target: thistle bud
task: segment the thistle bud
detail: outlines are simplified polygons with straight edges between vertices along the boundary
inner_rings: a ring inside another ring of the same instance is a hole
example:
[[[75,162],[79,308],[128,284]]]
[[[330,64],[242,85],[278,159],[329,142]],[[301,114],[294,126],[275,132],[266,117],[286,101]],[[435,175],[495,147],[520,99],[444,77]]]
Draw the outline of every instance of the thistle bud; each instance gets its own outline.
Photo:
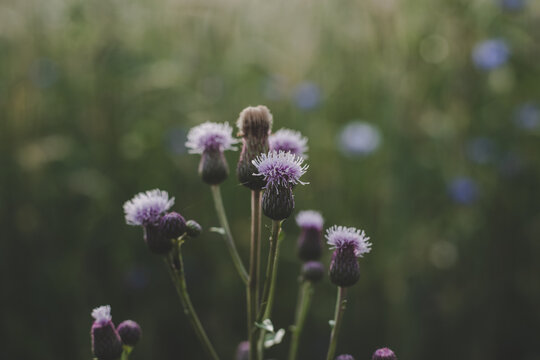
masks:
[[[320,259],[322,252],[322,235],[323,223],[324,221],[320,213],[312,210],[302,211],[296,216],[296,222],[302,231],[298,240],[298,256],[303,261],[311,261]]]
[[[348,287],[353,285],[359,280],[360,272],[357,257],[362,257],[364,253],[370,252],[371,248],[371,244],[363,231],[350,227],[334,226],[327,230],[327,235],[328,243],[335,249],[330,266],[330,278],[333,283],[341,287]]]
[[[249,358],[249,351],[250,345],[248,341],[243,341],[238,345],[235,357],[235,360],[248,360]]]
[[[256,170],[253,160],[262,153],[267,153],[269,149],[269,142],[268,138],[271,131],[272,123],[272,115],[267,107],[260,105],[256,107],[249,107],[243,110],[240,114],[237,124],[239,131],[239,136],[242,136],[242,149],[237,167],[237,176],[241,184],[253,190],[261,190],[266,184],[263,178],[255,176]]]
[[[133,347],[138,343],[142,334],[142,331],[139,325],[134,321],[130,320],[126,320],[121,323],[117,326],[117,331],[123,343],[126,345]]]
[[[171,238],[165,237],[161,231],[159,226],[153,225],[144,226],[144,239],[147,245],[151,252],[162,255],[168,253],[172,248],[173,244]]]
[[[114,360],[119,358],[123,351],[122,341],[112,322],[112,319],[110,313],[110,306],[102,306],[97,308],[92,311],[92,316],[95,320],[91,329],[91,339],[93,355],[100,360]]]
[[[223,182],[228,177],[229,171],[227,163],[223,152],[215,151],[205,151],[202,155],[199,165],[198,172],[204,182],[210,185],[217,185]]]
[[[397,360],[397,358],[393,351],[388,348],[382,348],[375,351],[372,357],[372,360]]]
[[[200,224],[193,220],[189,220],[186,222],[187,232],[188,236],[193,237],[198,237],[202,231],[202,228]]]
[[[271,219],[276,220],[283,220],[289,217],[293,211],[295,204],[291,186],[280,187],[279,185],[275,187],[272,187],[265,190],[262,196],[262,210],[265,215]]]
[[[305,280],[310,281],[314,283],[318,282],[323,278],[325,269],[324,270],[324,266],[321,262],[315,261],[311,261],[304,263],[304,264],[302,268],[302,275]]]
[[[176,239],[180,236],[185,233],[187,229],[185,219],[179,213],[175,212],[170,212],[163,216],[160,220],[159,229],[163,236],[167,239]]]
[[[337,356],[335,360],[355,360],[353,356],[348,354],[344,354]]]

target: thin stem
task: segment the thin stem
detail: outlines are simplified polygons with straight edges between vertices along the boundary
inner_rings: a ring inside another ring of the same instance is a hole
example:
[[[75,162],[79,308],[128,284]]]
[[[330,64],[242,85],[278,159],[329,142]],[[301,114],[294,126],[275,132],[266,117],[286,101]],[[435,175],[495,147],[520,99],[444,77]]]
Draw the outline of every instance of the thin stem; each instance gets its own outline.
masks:
[[[299,339],[302,332],[305,321],[310,304],[311,299],[313,294],[313,289],[311,281],[304,281],[300,288],[298,300],[295,315],[295,322],[294,326],[292,330],[292,336],[290,349],[289,354],[289,360],[296,360],[298,351]]]
[[[241,258],[238,253],[229,225],[226,213],[224,206],[219,185],[212,185],[211,190],[213,197],[215,207],[221,227],[225,230],[224,239],[229,251],[236,269],[243,282],[246,284],[248,283],[248,275]]]
[[[279,236],[281,229],[281,221],[273,220],[272,223],[272,235],[270,239],[270,243],[269,254],[267,264],[266,275],[262,298],[261,304],[257,320],[259,323],[271,317],[276,283],[279,254],[279,244],[280,246]],[[259,338],[257,346],[258,358],[262,360],[265,330],[261,329],[260,330]]]
[[[220,360],[204,329],[191,302],[188,292],[184,272],[184,266],[180,248],[181,244],[175,245],[175,246],[174,253],[178,256],[175,258],[172,254],[165,258],[170,275],[179,296],[184,309],[184,313],[188,318],[194,330],[209,358],[216,360]]]
[[[255,321],[259,304],[259,268],[260,258],[261,216],[261,192],[253,189],[251,199],[251,235],[250,258],[249,280],[247,286],[247,317],[248,339],[250,344],[249,359],[253,360],[255,359],[256,337],[257,329],[255,325]]]
[[[331,332],[330,341],[327,357],[326,360],[333,360],[334,358],[340,328],[342,320],[343,314],[346,308],[346,288],[342,287],[338,287],[338,290],[336,303],[333,328]]]

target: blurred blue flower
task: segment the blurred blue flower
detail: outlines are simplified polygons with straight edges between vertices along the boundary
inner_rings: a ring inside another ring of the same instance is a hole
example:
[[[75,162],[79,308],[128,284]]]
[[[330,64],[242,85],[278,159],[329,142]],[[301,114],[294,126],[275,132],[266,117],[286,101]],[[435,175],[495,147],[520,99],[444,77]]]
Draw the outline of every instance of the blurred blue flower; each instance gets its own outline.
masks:
[[[381,142],[381,135],[379,130],[374,126],[366,122],[358,121],[353,121],[343,127],[338,136],[338,146],[344,155],[355,156],[367,155],[375,151],[379,146]]]
[[[38,88],[45,89],[51,87],[57,81],[58,77],[58,68],[56,64],[51,60],[46,58],[40,58],[33,62],[30,68],[29,73],[30,78],[33,84]]]
[[[514,116],[514,120],[517,126],[523,129],[530,130],[539,127],[540,123],[540,109],[535,104],[531,103],[527,103],[518,107],[516,111]]]
[[[303,82],[296,87],[293,94],[294,102],[299,109],[306,110],[311,110],[317,107],[321,103],[322,93],[320,88],[317,84],[310,82]]]
[[[478,187],[476,183],[473,179],[466,177],[461,176],[459,177],[455,177],[450,183],[448,187],[448,192],[452,200],[458,204],[469,205],[473,203],[477,200],[478,194]]]
[[[183,154],[187,152],[186,146],[185,145],[187,137],[187,130],[182,127],[175,127],[168,130],[165,135],[165,142],[168,149],[172,154],[177,155]]]
[[[477,44],[473,50],[472,57],[475,64],[479,69],[486,70],[493,70],[505,64],[508,60],[510,53],[510,49],[504,40],[500,39],[490,39]]]
[[[473,162],[480,164],[485,164],[493,162],[495,156],[496,148],[494,141],[488,138],[484,137],[479,137],[472,139],[467,143],[466,152],[469,159]]]
[[[525,6],[525,0],[497,0],[497,3],[498,1],[500,7],[504,10],[513,11],[517,11],[522,10]]]

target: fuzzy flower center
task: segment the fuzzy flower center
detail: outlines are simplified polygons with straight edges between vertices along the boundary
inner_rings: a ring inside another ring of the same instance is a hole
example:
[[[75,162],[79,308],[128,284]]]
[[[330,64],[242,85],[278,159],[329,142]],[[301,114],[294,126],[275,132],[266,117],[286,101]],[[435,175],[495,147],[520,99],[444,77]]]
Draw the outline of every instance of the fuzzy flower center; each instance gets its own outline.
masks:
[[[126,222],[130,225],[148,225],[157,223],[163,213],[169,209],[174,203],[174,198],[169,199],[167,191],[162,191],[158,189],[154,189],[146,192],[137,194],[134,198],[126,202],[123,207],[124,209]]]
[[[319,212],[312,210],[300,211],[296,217],[297,224],[301,229],[312,228],[321,231],[323,227],[324,220],[322,216]]]
[[[263,176],[267,183],[266,188],[271,187],[284,187],[299,183],[303,185],[307,184],[299,180],[306,171],[309,165],[303,164],[304,159],[289,152],[282,152],[271,151],[266,154],[262,154],[254,160],[252,162],[258,170],[258,173],[254,173],[255,176]]]
[[[331,245],[330,249],[338,249],[353,246],[356,257],[362,257],[366,253],[370,253],[372,244],[368,241],[370,238],[366,236],[364,231],[351,227],[347,227],[335,225],[327,230],[326,235],[327,243]]]
[[[202,153],[205,151],[215,151],[236,150],[233,146],[238,141],[232,137],[232,127],[227,123],[222,123],[206,122],[193,128],[188,132],[186,146],[189,150],[190,153]]]
[[[96,308],[92,311],[91,315],[95,320],[96,323],[101,323],[99,324],[105,323],[111,320],[112,319],[111,314],[111,309],[110,305],[104,305],[106,306],[101,306]]]
[[[307,145],[307,138],[302,136],[300,132],[288,129],[280,129],[269,137],[269,144],[270,150],[278,151],[290,152],[295,155],[306,158],[305,154],[308,148]]]

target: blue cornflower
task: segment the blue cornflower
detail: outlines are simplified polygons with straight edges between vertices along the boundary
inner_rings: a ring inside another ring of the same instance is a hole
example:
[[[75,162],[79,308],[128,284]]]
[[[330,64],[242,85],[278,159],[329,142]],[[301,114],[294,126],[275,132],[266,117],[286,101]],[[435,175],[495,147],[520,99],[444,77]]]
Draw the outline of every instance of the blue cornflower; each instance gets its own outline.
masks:
[[[477,44],[474,48],[472,54],[472,58],[476,66],[480,69],[488,71],[493,70],[505,64],[508,60],[510,53],[510,49],[504,40],[500,39],[490,39]]]

